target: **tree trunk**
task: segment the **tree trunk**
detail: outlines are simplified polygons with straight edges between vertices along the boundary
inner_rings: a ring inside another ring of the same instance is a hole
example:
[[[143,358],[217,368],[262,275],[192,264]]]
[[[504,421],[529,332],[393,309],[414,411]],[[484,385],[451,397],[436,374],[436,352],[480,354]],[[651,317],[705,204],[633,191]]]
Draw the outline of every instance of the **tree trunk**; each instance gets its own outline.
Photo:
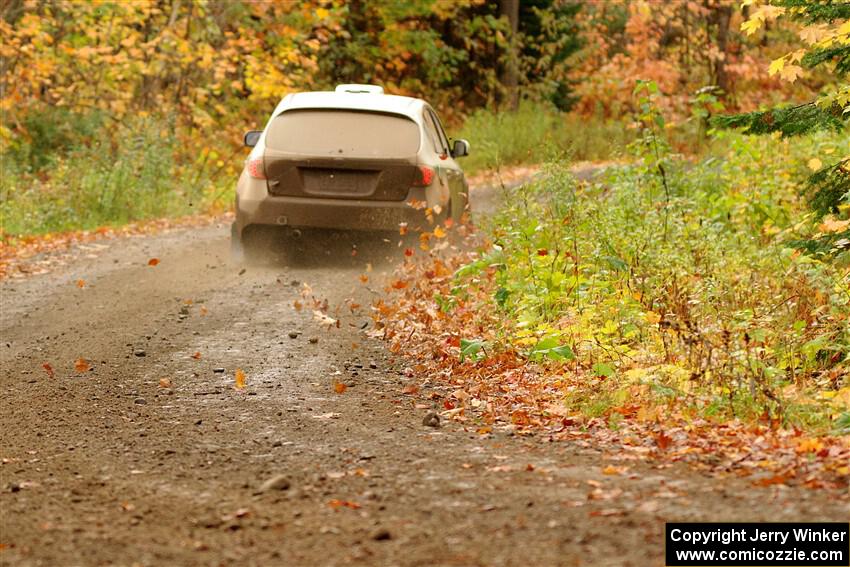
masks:
[[[729,56],[728,47],[729,30],[732,13],[732,6],[728,5],[725,5],[715,8],[714,18],[717,29],[717,46],[721,56],[715,61],[714,72],[716,85],[723,91],[722,96],[729,99],[731,94],[730,89],[731,87],[728,73],[726,69],[727,60]]]
[[[508,38],[508,45],[501,77],[501,82],[504,88],[507,105],[510,110],[515,111],[518,107],[519,100],[518,85],[518,47],[519,8],[520,0],[500,0],[500,14],[508,20],[510,31]]]

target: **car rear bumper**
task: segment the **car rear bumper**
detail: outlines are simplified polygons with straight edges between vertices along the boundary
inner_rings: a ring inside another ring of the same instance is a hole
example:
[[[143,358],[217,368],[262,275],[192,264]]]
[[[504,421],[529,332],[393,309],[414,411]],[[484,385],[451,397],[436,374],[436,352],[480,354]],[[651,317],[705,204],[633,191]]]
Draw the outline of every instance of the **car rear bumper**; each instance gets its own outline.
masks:
[[[398,231],[401,223],[406,223],[411,230],[419,228],[426,229],[429,225],[423,210],[412,207],[413,202],[424,202],[424,192],[419,200],[413,193],[407,201],[380,201],[280,196],[267,195],[258,199],[241,198],[237,200],[235,231],[239,234],[247,227],[254,225],[276,226],[298,228],[314,228],[347,230]]]

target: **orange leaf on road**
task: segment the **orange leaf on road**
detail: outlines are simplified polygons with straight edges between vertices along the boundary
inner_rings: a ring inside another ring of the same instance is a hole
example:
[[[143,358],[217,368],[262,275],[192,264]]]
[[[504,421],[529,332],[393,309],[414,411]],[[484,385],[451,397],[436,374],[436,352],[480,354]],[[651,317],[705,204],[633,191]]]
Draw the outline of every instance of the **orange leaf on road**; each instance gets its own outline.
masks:
[[[76,280],[76,284],[78,288],[82,288],[85,287],[86,283],[85,280],[81,279]]]
[[[334,390],[337,394],[341,394],[345,392],[347,388],[347,385],[343,383],[338,381],[334,381],[333,386]]]
[[[328,502],[328,505],[337,510],[343,507],[345,507],[353,509],[357,509],[361,508],[361,505],[355,502],[337,499],[333,499]]]
[[[658,434],[655,438],[656,444],[660,449],[665,450],[669,447],[672,442],[672,438],[668,436],[662,432]]]
[[[43,369],[44,369],[50,378],[54,378],[55,374],[51,364],[46,362],[42,364]]]
[[[198,351],[196,351],[191,357],[197,360],[201,359],[202,356],[200,352]]]
[[[244,373],[241,369],[237,369],[235,373],[235,382],[234,387],[237,389],[243,389],[246,385],[246,377]]]
[[[150,260],[149,258],[148,265],[151,266],[156,266],[159,264],[160,260],[157,258],[151,258]]]
[[[79,373],[87,372],[87,371],[91,370],[91,365],[84,358],[80,357],[75,362],[75,367],[74,365],[75,370]]]

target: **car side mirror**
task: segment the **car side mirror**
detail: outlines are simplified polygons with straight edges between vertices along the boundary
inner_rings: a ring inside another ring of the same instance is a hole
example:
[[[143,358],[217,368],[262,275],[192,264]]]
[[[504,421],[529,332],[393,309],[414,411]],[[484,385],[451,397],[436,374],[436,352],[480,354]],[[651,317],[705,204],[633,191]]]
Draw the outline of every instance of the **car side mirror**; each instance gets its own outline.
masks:
[[[468,156],[470,149],[470,145],[468,141],[464,139],[457,139],[459,140],[454,140],[452,150],[452,157],[456,158],[461,157]]]
[[[255,147],[257,144],[262,134],[262,131],[248,131],[244,136],[243,140],[245,147]]]

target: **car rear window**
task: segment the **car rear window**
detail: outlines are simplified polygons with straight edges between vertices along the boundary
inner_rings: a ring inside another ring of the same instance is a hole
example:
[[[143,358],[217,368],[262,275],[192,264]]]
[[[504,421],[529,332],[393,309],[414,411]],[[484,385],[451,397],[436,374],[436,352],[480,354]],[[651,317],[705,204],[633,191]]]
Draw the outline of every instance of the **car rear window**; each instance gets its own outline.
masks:
[[[419,151],[420,138],[419,127],[413,120],[397,115],[362,111],[340,110],[309,109],[287,111],[272,119],[265,141],[267,147],[276,150],[307,155],[324,156],[328,155],[364,158],[403,158],[415,155]]]

